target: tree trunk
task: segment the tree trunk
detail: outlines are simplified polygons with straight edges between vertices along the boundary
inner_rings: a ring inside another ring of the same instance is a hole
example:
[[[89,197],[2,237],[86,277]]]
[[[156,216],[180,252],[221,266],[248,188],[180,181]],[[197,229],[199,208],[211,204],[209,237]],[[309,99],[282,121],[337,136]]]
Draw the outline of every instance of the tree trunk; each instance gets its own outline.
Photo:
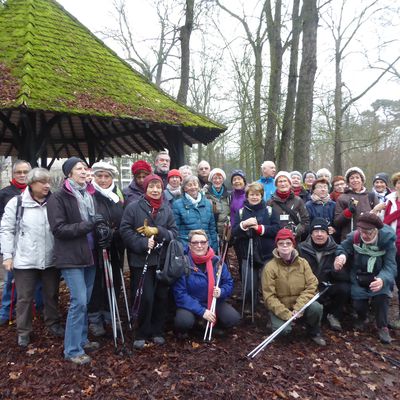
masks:
[[[341,63],[340,42],[338,39],[335,44],[335,81],[334,104],[335,113],[334,146],[334,175],[341,175],[343,167],[342,166],[342,76],[340,64]]]
[[[187,102],[187,98],[189,85],[190,61],[190,37],[193,29],[194,7],[194,0],[186,0],[185,25],[181,27],[180,31],[181,47],[181,73],[180,86],[177,98],[178,101],[184,104],[188,103]]]
[[[305,171],[309,168],[311,136],[311,126],[313,106],[313,91],[317,62],[316,56],[317,44],[318,13],[316,0],[304,0],[302,9],[303,29],[303,37],[302,42],[303,48],[298,91],[296,107],[294,141],[294,160],[293,164],[294,168],[301,171]]]
[[[282,63],[282,59],[283,51],[281,39],[281,12],[282,4],[281,0],[277,0],[275,6],[275,15],[273,19],[272,16],[271,1],[266,1],[266,11],[268,31],[268,36],[270,48],[270,62],[271,66],[269,82],[268,102],[267,121],[267,126],[264,150],[264,160],[268,160],[275,161],[275,148],[277,129],[277,122],[280,106],[281,83]]]
[[[278,169],[283,170],[290,170],[289,161],[290,144],[291,144],[293,129],[293,120],[295,108],[298,72],[298,61],[299,41],[301,30],[301,19],[299,15],[300,5],[300,0],[294,0],[292,14],[292,34],[290,58],[286,103],[283,119],[281,140],[277,151],[278,155],[277,159]]]

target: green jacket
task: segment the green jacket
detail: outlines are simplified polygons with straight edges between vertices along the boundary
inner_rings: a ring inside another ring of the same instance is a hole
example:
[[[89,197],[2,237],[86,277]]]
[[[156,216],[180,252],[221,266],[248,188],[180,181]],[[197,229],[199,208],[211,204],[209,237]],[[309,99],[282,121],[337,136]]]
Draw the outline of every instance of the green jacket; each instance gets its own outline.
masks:
[[[292,311],[299,311],[316,293],[318,285],[318,280],[313,273],[309,264],[304,258],[299,257],[297,250],[294,250],[296,254],[295,258],[292,264],[288,265],[281,260],[276,249],[273,252],[274,258],[267,263],[262,273],[262,286],[264,302],[267,309],[279,318],[286,321],[292,317]]]

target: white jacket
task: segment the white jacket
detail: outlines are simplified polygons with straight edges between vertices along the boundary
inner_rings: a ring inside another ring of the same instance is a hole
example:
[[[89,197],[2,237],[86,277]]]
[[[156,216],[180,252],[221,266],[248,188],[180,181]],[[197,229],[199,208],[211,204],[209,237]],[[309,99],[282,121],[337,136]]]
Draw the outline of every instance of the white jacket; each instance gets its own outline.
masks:
[[[13,258],[13,268],[20,269],[44,269],[50,267],[55,266],[53,250],[54,244],[54,239],[48,222],[47,213],[47,202],[41,205],[32,199],[29,189],[27,188],[22,195],[22,200],[23,214],[19,225],[20,227],[16,236],[16,221],[17,195],[7,203],[1,223],[0,231],[1,245],[4,260]]]

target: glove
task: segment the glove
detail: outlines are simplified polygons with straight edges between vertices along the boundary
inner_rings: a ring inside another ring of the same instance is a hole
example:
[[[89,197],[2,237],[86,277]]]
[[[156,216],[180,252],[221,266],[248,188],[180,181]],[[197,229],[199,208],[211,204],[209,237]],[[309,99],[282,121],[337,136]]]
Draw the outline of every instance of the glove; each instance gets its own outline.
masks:
[[[100,224],[96,225],[95,232],[96,237],[98,246],[103,249],[109,248],[111,244],[112,238],[112,230],[107,224],[103,223],[98,223]]]
[[[354,200],[355,199],[350,199],[348,205],[348,210],[353,214],[357,213],[356,212],[356,204]]]
[[[138,233],[145,235],[147,237],[156,236],[158,233],[158,228],[156,227],[152,227],[148,226],[148,222],[146,218],[144,221],[144,225],[143,226],[136,229]]]
[[[95,214],[93,217],[93,222],[96,228],[99,224],[106,224],[106,220],[104,218],[101,214]]]

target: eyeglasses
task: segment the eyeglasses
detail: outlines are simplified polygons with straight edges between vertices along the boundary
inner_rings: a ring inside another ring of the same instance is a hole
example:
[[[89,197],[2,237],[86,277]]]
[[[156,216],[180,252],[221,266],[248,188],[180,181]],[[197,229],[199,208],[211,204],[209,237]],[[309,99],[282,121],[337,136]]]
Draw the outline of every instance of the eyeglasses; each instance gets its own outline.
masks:
[[[206,240],[202,240],[204,241],[191,241],[190,244],[194,246],[198,246],[199,245],[203,246],[209,242]]]
[[[292,241],[288,241],[282,242],[284,241],[278,241],[277,246],[282,247],[289,247],[293,245]]]
[[[377,229],[376,228],[370,229],[364,229],[360,228],[359,231],[363,234],[369,236],[370,236],[375,233]]]
[[[14,174],[19,175],[26,175],[30,172],[28,170],[24,170],[22,171],[15,171]]]

